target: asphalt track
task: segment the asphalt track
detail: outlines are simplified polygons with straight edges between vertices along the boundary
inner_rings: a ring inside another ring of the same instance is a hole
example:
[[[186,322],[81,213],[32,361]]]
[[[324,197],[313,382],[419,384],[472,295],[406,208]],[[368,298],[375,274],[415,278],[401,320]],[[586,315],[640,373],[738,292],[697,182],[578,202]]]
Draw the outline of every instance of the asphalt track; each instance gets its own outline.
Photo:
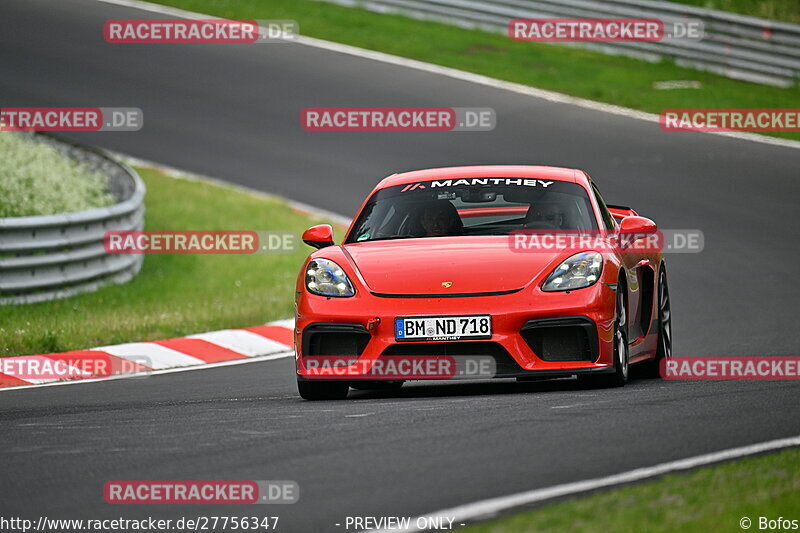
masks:
[[[103,42],[100,29],[108,18],[152,18],[156,15],[86,0],[2,0],[0,10],[0,106],[129,106],[144,109],[145,127],[138,133],[79,134],[76,139],[275,193],[349,215],[376,181],[395,171],[456,164],[531,163],[582,167],[590,172],[610,203],[629,204],[667,229],[698,228],[705,233],[705,252],[668,257],[678,355],[796,355],[799,167],[800,151],[705,134],[663,133],[656,124],[533,98],[418,71],[296,44],[234,46],[112,45]],[[114,517],[278,514],[280,531],[337,531],[347,515],[414,516],[483,498],[599,476],[721,449],[800,434],[800,387],[788,382],[727,383],[635,381],[622,390],[581,391],[568,382],[410,385],[397,397],[352,393],[353,402],[304,403],[295,394],[290,360],[285,360],[103,383],[13,391],[0,394],[0,516],[85,518]],[[209,508],[164,506],[111,507],[102,501],[102,483],[112,479],[295,479],[301,486],[301,501],[293,506]],[[310,133],[299,128],[300,109],[313,106],[408,106],[494,107],[499,125],[490,133]]]

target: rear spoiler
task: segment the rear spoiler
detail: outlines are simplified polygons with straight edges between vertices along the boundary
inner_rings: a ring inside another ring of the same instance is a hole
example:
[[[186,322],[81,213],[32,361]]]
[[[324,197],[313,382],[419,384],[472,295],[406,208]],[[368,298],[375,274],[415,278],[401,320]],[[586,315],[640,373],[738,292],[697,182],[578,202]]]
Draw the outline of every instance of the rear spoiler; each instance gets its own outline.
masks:
[[[606,206],[609,210],[615,219],[620,220],[625,217],[630,216],[638,216],[638,213],[630,207],[626,206],[618,205],[607,204]]]

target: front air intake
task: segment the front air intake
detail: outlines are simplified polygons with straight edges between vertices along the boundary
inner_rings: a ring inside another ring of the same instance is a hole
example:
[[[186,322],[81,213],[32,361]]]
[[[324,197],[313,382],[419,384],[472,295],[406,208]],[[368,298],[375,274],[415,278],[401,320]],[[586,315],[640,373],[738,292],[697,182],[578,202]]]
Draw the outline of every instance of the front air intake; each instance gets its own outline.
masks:
[[[322,323],[317,323],[307,326],[303,331],[303,356],[316,355],[357,356],[362,354],[371,337],[366,327],[356,324]]]
[[[521,331],[521,335],[530,348],[540,359],[551,362],[590,361],[596,360],[598,356],[596,330],[594,322],[586,317],[567,317],[559,318],[531,320],[524,325]]]

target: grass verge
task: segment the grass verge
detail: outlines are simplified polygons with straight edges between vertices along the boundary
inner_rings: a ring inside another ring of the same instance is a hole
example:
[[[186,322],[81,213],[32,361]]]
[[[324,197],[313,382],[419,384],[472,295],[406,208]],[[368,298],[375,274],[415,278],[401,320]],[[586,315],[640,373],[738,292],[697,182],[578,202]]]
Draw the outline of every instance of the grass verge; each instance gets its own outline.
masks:
[[[146,200],[146,230],[257,230],[289,231],[296,234],[297,251],[287,254],[222,255],[147,255],[141,273],[128,284],[106,287],[96,292],[61,300],[29,305],[0,306],[0,356],[48,353],[126,342],[162,339],[218,329],[254,326],[269,321],[293,316],[294,281],[301,263],[311,250],[299,240],[300,233],[309,226],[320,221],[297,212],[281,199],[250,194],[223,186],[172,178],[154,170],[138,169],[148,188]],[[338,235],[342,235],[342,228],[336,228]]]
[[[673,474],[652,482],[594,494],[586,497],[549,505],[536,510],[467,528],[463,531],[470,533],[511,533],[522,532],[553,533],[611,532],[618,533],[659,532],[704,533],[711,531],[729,532],[742,531],[740,520],[744,517],[751,519],[751,530],[759,531],[759,517],[800,519],[800,475],[800,450],[792,449],[778,453],[751,458],[680,474]]]
[[[102,173],[96,172],[86,164],[67,156],[52,145],[23,134],[0,132],[0,217],[17,217],[76,212],[110,205],[115,202],[114,196],[106,192],[108,180]]]
[[[512,42],[507,36],[393,15],[386,15],[309,0],[152,0],[159,3],[197,12],[235,19],[293,19],[299,22],[301,34],[410,58],[589,99],[657,113],[666,108],[795,108],[800,102],[800,85],[785,89],[738,81],[713,74],[676,66],[672,60],[650,63],[620,56],[611,56],[580,49],[542,44]],[[656,90],[653,85],[656,81],[691,80],[702,82],[699,89]],[[772,133],[772,135],[800,140],[800,132]],[[326,105],[315,101],[313,105]]]

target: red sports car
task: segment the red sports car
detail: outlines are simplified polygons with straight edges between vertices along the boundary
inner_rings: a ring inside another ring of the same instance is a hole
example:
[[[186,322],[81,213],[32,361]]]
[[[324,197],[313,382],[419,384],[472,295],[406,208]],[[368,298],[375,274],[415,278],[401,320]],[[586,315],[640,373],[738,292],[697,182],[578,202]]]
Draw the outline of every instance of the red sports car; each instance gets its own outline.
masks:
[[[309,228],[302,240],[317,249],[304,264],[297,279],[295,340],[297,383],[301,397],[312,400],[345,398],[350,388],[398,389],[406,379],[484,378],[488,375],[464,369],[463,360],[490,361],[491,377],[529,379],[575,375],[590,386],[622,386],[627,382],[630,364],[641,363],[657,376],[659,360],[671,356],[670,304],[664,260],[654,237],[659,233],[654,222],[625,207],[606,205],[589,176],[581,170],[538,166],[470,166],[413,171],[384,178],[366,199],[340,245],[334,244],[332,228],[326,224]]]

